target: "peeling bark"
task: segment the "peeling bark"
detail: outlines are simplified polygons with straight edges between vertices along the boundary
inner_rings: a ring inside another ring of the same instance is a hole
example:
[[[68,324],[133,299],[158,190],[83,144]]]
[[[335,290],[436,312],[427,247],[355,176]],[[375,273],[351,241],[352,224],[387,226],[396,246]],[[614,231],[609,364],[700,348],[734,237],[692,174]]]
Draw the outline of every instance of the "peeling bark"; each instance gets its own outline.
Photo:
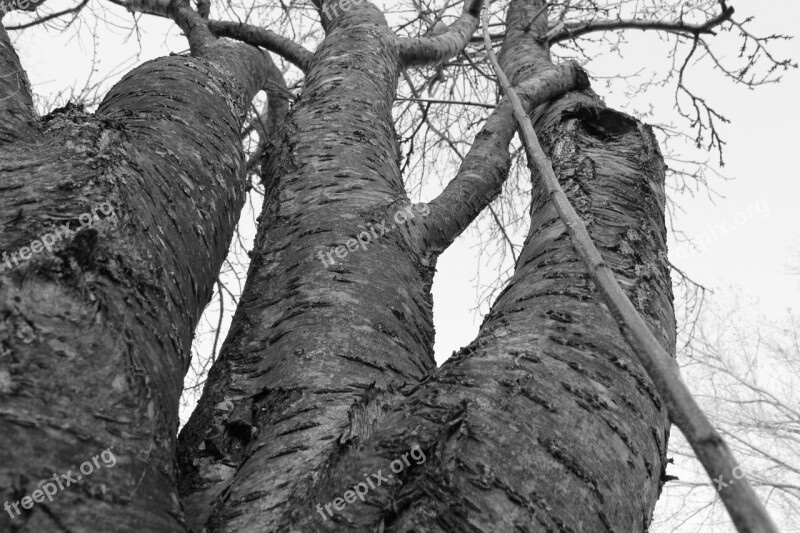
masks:
[[[480,531],[645,531],[661,485],[668,424],[661,401],[595,291],[547,197],[535,185],[531,231],[510,284],[498,298],[474,342],[454,356],[386,416],[362,450],[349,455],[331,469],[311,500],[301,530]],[[575,93],[548,107],[537,123],[558,174],[612,268],[666,346],[673,348],[674,331],[668,270],[658,256],[664,249],[663,163],[648,129],[609,110],[588,117],[617,115],[633,126],[600,139],[595,133],[606,121],[574,117],[577,109],[598,109],[592,98]],[[380,469],[387,473],[389,464],[418,445],[428,459],[421,465],[414,464],[388,483],[369,491],[364,504],[357,501],[324,522],[313,505],[330,501]]]
[[[209,376],[204,394],[180,438],[181,492],[194,530],[206,525],[210,531],[285,530],[296,520],[297,507],[330,462],[366,436],[397,388],[415,383],[434,367],[430,286],[435,262],[423,253],[413,233],[414,223],[424,215],[409,204],[400,178],[398,149],[391,112],[400,64],[394,37],[379,10],[366,3],[330,21],[329,35],[316,54],[302,94],[265,166],[267,194],[245,289],[220,356]],[[384,223],[397,226],[341,259],[329,252],[366,232]],[[416,218],[403,225],[392,219],[396,213],[410,208]]]
[[[0,277],[0,436],[0,499],[14,503],[35,490],[39,481],[71,470],[108,447],[116,458],[114,467],[105,468],[17,516],[0,514],[0,530],[32,531],[185,531],[177,492],[174,455],[182,379],[188,367],[193,330],[210,295],[245,197],[244,163],[239,135],[246,106],[265,80],[265,55],[253,47],[217,42],[202,59],[173,56],[152,61],[130,72],[110,91],[94,116],[70,105],[42,118],[40,136],[8,143],[0,153],[1,250],[13,254],[67,223],[76,232],[19,264],[4,269]],[[114,214],[96,211],[90,226],[79,228],[82,215],[107,202]]]
[[[646,531],[660,486],[669,427],[661,400],[601,302],[541,184],[533,177],[532,225],[512,280],[495,302],[476,339],[437,370],[434,365],[431,284],[438,255],[487,204],[506,176],[507,147],[516,127],[508,107],[501,104],[487,122],[456,178],[431,205],[411,205],[404,191],[391,109],[401,69],[458,54],[477,24],[477,1],[470,1],[449,34],[420,40],[397,40],[379,10],[366,2],[322,19],[328,36],[313,56],[293,50],[308,71],[303,93],[285,120],[286,102],[270,99],[271,128],[262,167],[266,196],[244,294],[197,409],[178,438],[176,467],[177,400],[188,360],[192,330],[210,294],[242,203],[244,184],[239,130],[245,107],[272,72],[254,48],[230,47],[208,39],[204,19],[181,4],[137,1],[180,19],[204,59],[172,57],[145,64],[113,89],[94,117],[69,107],[43,118],[40,138],[14,142],[0,156],[4,250],[16,250],[49,229],[55,219],[74,221],[88,206],[109,200],[118,214],[0,276],[0,390],[3,448],[0,487],[9,501],[31,493],[40,472],[62,472],[110,446],[119,463],[24,515],[27,530],[266,531]],[[663,160],[647,127],[605,106],[585,88],[585,80],[573,66],[559,79],[538,37],[548,30],[541,0],[511,3],[502,60],[516,85],[540,87],[527,96],[530,108],[546,97],[563,96],[533,111],[542,142],[567,193],[621,283],[668,351],[674,349],[674,323],[665,251]],[[413,451],[425,455],[397,471],[331,517],[319,509]],[[19,105],[26,104],[19,83],[0,85]],[[45,144],[62,146],[56,157],[42,155]]]
[[[531,230],[511,281],[498,298],[474,342],[451,359],[392,409],[361,448],[342,458],[317,485],[300,530],[475,531],[646,531],[661,485],[669,424],[661,400],[599,297],[542,185],[534,179]],[[590,93],[570,93],[537,111],[537,127],[560,181],[622,285],[667,350],[673,352],[675,331],[668,269],[661,256],[665,251],[663,160],[650,130],[633,119],[604,107],[597,97]],[[509,12],[509,38],[503,56],[518,82],[551,67],[547,54],[535,40],[530,21],[542,7],[515,1]],[[391,463],[418,447],[428,460],[410,466],[366,494],[366,503],[356,501],[326,520],[316,505],[330,502],[381,469],[386,477]]]

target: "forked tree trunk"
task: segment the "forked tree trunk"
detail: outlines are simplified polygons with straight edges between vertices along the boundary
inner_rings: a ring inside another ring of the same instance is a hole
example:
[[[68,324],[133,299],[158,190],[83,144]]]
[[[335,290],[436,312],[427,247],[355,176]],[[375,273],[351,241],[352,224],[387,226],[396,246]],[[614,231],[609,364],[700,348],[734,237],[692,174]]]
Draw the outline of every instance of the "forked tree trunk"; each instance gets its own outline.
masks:
[[[113,88],[93,116],[71,105],[40,119],[35,116],[24,72],[4,30],[0,27],[0,198],[0,250],[6,253],[0,268],[0,501],[9,502],[0,514],[1,531],[184,531],[176,483],[175,454],[179,398],[190,357],[192,333],[210,295],[245,198],[244,165],[240,134],[245,107],[267,79],[270,59],[253,47],[219,42],[203,59],[175,56],[152,61],[134,70]],[[42,480],[49,480],[49,499],[36,492]]]
[[[399,70],[427,51],[408,45],[402,53],[381,12],[365,2],[325,22],[328,33],[307,74],[303,94],[275,138],[264,163],[266,195],[246,286],[218,361],[212,369],[201,402],[178,440],[179,502],[173,465],[178,393],[188,362],[191,332],[208,298],[244,196],[238,115],[267,76],[262,56],[243,46],[208,60],[166,58],[138,68],[114,89],[94,117],[72,110],[36,121],[22,80],[1,82],[9,96],[0,112],[14,117],[14,128],[0,129],[3,216],[2,250],[17,250],[46,230],[55,213],[73,221],[90,206],[110,200],[119,219],[79,233],[71,241],[0,276],[2,430],[6,436],[0,480],[7,500],[32,493],[35,480],[63,472],[110,445],[119,462],[24,515],[28,529],[183,531],[212,531],[634,531],[646,529],[660,486],[669,425],[658,396],[600,300],[535,175],[530,230],[512,280],[495,302],[476,339],[439,369],[434,368],[431,285],[437,257],[498,190],[508,169],[508,144],[515,130],[508,104],[499,106],[477,138],[461,172],[440,197],[427,205],[411,205],[403,189],[391,112]],[[587,90],[564,95],[534,111],[538,131],[564,187],[618,278],[668,349],[674,349],[674,324],[665,249],[663,162],[650,130],[631,118],[605,108],[594,94]],[[519,86],[553,68],[537,37],[547,30],[541,0],[512,1],[501,62]],[[330,506],[354,486],[360,489],[359,500]],[[554,96],[571,84],[542,82]],[[64,147],[55,158],[41,150],[48,143]],[[5,64],[19,63],[9,46],[3,45]]]
[[[319,256],[357,236],[363,226],[389,219],[407,203],[399,185],[395,139],[389,112],[396,76],[396,61],[380,18],[363,9],[357,17],[342,17],[317,53],[302,100],[292,113],[276,154],[269,159],[268,193],[247,285],[230,334],[198,408],[181,436],[182,493],[198,530],[221,531],[410,530],[431,531],[633,531],[647,528],[660,487],[668,429],[666,411],[595,291],[562,226],[535,178],[532,228],[512,281],[492,308],[476,341],[412,388],[430,367],[430,270],[442,248],[434,242],[439,230],[423,216],[325,268]],[[564,184],[610,264],[669,349],[673,347],[674,331],[668,270],[660,255],[665,251],[663,162],[650,130],[629,117],[606,109],[592,93],[572,93],[539,110],[537,117],[543,141]],[[542,6],[537,2],[513,2],[502,60],[517,84],[552,67],[529,22]],[[405,456],[403,472],[379,486],[367,486],[366,478]],[[331,512],[331,502],[359,484],[367,489],[364,499]],[[443,220],[437,203],[414,208]],[[428,460],[408,463],[409,451],[416,448]],[[508,163],[500,157],[494,168],[502,176]]]

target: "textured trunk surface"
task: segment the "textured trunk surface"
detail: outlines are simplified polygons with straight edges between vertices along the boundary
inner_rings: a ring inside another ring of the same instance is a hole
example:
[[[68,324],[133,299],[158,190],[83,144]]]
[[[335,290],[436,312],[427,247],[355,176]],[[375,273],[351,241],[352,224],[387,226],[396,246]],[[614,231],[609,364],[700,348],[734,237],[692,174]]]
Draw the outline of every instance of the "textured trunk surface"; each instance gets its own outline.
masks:
[[[108,449],[107,462],[97,463],[94,472],[42,502],[0,513],[1,531],[185,531],[176,487],[175,446],[182,379],[188,366],[193,330],[206,303],[227,250],[244,198],[243,157],[239,135],[244,107],[263,82],[263,55],[252,47],[219,44],[204,60],[177,56],[152,61],[133,71],[112,89],[94,116],[69,106],[38,120],[16,87],[2,87],[10,103],[0,110],[24,123],[0,132],[0,250],[8,253],[0,280],[0,500],[15,503],[34,493],[42,481],[70,472],[76,482],[80,465]],[[17,251],[36,242],[40,251],[21,261]]]
[[[361,451],[344,458],[318,486],[307,511],[310,517],[297,531],[313,530],[462,531],[646,531],[661,484],[668,427],[667,416],[656,393],[598,296],[557,215],[534,180],[532,227],[512,280],[493,307],[474,342],[451,359],[402,402],[393,407]],[[586,222],[596,242],[628,292],[668,348],[672,348],[674,333],[668,271],[659,255],[664,249],[663,163],[650,131],[630,118],[598,107],[594,97],[573,93],[550,106],[539,116],[538,129],[564,187]],[[357,501],[325,522],[315,511],[314,504],[329,502],[380,469],[390,473],[389,465],[417,446],[427,459],[367,493],[365,505]]]
[[[363,437],[394,388],[414,383],[434,367],[431,282],[434,267],[412,235],[425,211],[409,204],[400,178],[398,149],[391,112],[399,67],[394,37],[378,9],[365,3],[332,22],[328,37],[317,52],[300,102],[294,107],[265,167],[267,194],[247,282],[229,334],[199,404],[180,437],[181,490],[191,525],[199,529],[212,513],[209,529],[232,531],[280,531],[297,520],[298,506],[306,502],[308,491],[330,461]],[[347,256],[328,255],[338,246]],[[364,247],[351,245],[360,234]],[[403,224],[396,213],[405,213],[409,220]]]
[[[80,214],[107,200],[116,213],[0,275],[0,439],[0,488],[5,499],[17,501],[54,472],[64,472],[109,447],[118,461],[13,520],[0,515],[0,529],[91,531],[516,531],[630,532],[646,530],[660,488],[669,424],[658,396],[603,305],[535,175],[530,230],[513,277],[488,314],[476,339],[437,370],[434,366],[431,285],[437,256],[481,209],[469,199],[496,195],[509,166],[506,145],[513,134],[507,105],[475,140],[480,149],[467,157],[465,180],[457,180],[431,205],[411,205],[403,187],[391,110],[403,57],[381,12],[364,2],[325,20],[327,35],[309,68],[302,96],[272,139],[263,164],[266,195],[247,282],[230,330],[197,409],[177,440],[177,472],[174,464],[178,398],[189,355],[192,331],[209,296],[244,197],[239,117],[265,76],[253,48],[225,49],[212,59],[165,58],[137,69],[112,90],[95,117],[68,108],[39,121],[33,113],[25,77],[0,77],[0,112],[15,122],[0,130],[1,250],[15,251],[48,230],[56,220],[76,224]],[[537,130],[564,188],[618,279],[668,350],[674,349],[674,323],[665,248],[663,161],[648,127],[605,107],[589,90],[565,95],[534,111]],[[501,61],[517,86],[552,67],[546,49],[536,38],[547,30],[541,0],[512,0]],[[330,514],[331,503],[359,484],[367,489],[363,496]],[[20,62],[0,33],[0,59],[12,69]],[[426,56],[423,43],[404,52]]]
[[[646,531],[661,485],[669,424],[659,397],[596,292],[543,188],[534,176],[531,229],[510,284],[498,298],[482,325],[478,338],[402,399],[385,409],[375,431],[358,450],[333,463],[308,500],[305,519],[294,530],[413,531]],[[537,131],[563,185],[605,257],[633,301],[669,351],[674,350],[674,324],[668,268],[662,258],[665,248],[663,160],[650,130],[631,118],[607,109],[589,92],[568,94],[536,112]],[[550,67],[546,52],[535,39],[548,17],[530,24],[541,8],[540,2],[512,2],[502,62],[516,84]],[[330,516],[324,510],[353,487],[367,488],[364,504],[357,500]]]

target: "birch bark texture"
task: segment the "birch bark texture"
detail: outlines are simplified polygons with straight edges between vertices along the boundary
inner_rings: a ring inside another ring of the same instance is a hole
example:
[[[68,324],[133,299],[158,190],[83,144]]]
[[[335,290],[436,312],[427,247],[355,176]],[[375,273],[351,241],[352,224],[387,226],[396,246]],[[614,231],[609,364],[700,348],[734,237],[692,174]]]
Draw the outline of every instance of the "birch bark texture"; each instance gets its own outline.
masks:
[[[193,332],[224,260],[245,195],[243,152],[239,135],[245,107],[266,81],[271,59],[253,46],[219,41],[198,58],[174,56],[151,61],[130,72],[110,91],[94,115],[70,105],[42,117],[35,116],[24,72],[4,30],[0,35],[2,109],[0,151],[0,250],[21,250],[57,227],[64,237],[52,251],[42,251],[0,275],[0,383],[1,406],[0,499],[13,503],[34,492],[40,481],[71,470],[109,447],[118,462],[27,511],[0,515],[0,529],[7,531],[185,531],[176,483],[175,448],[182,380],[189,362]],[[81,229],[81,218],[101,203],[113,206],[114,218],[95,213],[92,226]]]
[[[257,27],[205,20],[185,2],[138,1],[130,9],[173,18],[190,38],[192,57],[172,56],[139,66],[112,89],[94,115],[72,107],[37,117],[22,65],[0,26],[0,221],[0,250],[17,250],[57,223],[74,222],[89,206],[106,201],[114,205],[118,220],[76,233],[69,243],[0,275],[1,498],[14,501],[34,490],[36,481],[81,463],[88,448],[112,448],[119,464],[17,518],[0,517],[0,527],[34,531],[590,531],[646,531],[663,481],[669,425],[663,403],[600,299],[538,177],[531,178],[530,230],[510,281],[495,301],[476,338],[437,369],[434,359],[431,287],[438,257],[499,193],[510,167],[509,144],[517,130],[510,104],[503,98],[487,119],[450,184],[431,203],[413,204],[405,190],[392,111],[399,75],[406,69],[441,64],[462,52],[477,27],[481,1],[469,0],[447,32],[417,39],[398,38],[377,6],[363,0],[340,10],[315,0],[326,36],[314,53]],[[675,325],[666,253],[664,162],[651,130],[636,119],[606,107],[576,63],[552,64],[548,48],[547,4],[539,0],[511,0],[499,58],[532,118],[559,180],[624,289],[665,349],[674,354]],[[289,112],[270,94],[269,130],[262,167],[265,198],[244,292],[197,409],[176,440],[178,399],[189,360],[192,332],[210,295],[245,198],[245,165],[240,139],[243,116],[256,91],[284,84],[269,55],[253,46],[214,37],[226,34],[285,56],[306,73],[302,93]],[[336,513],[318,510],[412,450],[425,455]]]
[[[274,530],[491,530],[519,527],[584,530],[640,530],[649,522],[663,473],[668,425],[663,406],[592,287],[544,193],[534,191],[532,230],[511,283],[492,309],[476,340],[441,368],[433,370],[430,283],[437,256],[486,204],[463,200],[495,196],[508,170],[508,146],[515,129],[509,106],[501,106],[490,119],[493,128],[480,134],[457,177],[429,207],[430,216],[412,221],[367,252],[348,255],[346,263],[321,269],[317,253],[343,244],[359,232],[354,220],[366,225],[387,219],[409,202],[400,185],[396,142],[389,110],[402,57],[380,14],[367,4],[329,22],[327,38],[316,53],[300,103],[292,111],[266,176],[269,189],[250,275],[233,327],[197,410],[181,435],[179,455],[185,473],[181,490],[199,526],[221,531]],[[613,263],[669,348],[675,342],[668,269],[658,257],[664,246],[664,167],[652,134],[635,120],[605,108],[575,68],[556,78],[567,88],[584,89],[550,103],[540,117],[552,151],[558,145],[562,175],[604,249],[612,250]],[[504,58],[520,84],[555,71],[544,48],[533,33],[525,28],[542,6],[518,1],[510,8]],[[404,472],[405,478],[370,490],[366,504],[352,505],[328,520],[318,514],[314,504],[328,502],[416,445],[426,453],[429,462]]]

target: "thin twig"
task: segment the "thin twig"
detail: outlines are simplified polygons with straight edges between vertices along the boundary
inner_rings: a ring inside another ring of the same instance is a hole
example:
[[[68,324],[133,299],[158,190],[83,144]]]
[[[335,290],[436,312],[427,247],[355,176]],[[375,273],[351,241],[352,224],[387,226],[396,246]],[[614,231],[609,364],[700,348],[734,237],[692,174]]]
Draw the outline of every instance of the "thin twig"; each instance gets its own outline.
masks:
[[[465,105],[482,107],[487,108],[496,108],[496,105],[477,102],[465,101],[460,101],[444,100],[436,99],[414,98],[396,98],[396,101],[408,101],[421,102],[442,104],[459,105]]]

